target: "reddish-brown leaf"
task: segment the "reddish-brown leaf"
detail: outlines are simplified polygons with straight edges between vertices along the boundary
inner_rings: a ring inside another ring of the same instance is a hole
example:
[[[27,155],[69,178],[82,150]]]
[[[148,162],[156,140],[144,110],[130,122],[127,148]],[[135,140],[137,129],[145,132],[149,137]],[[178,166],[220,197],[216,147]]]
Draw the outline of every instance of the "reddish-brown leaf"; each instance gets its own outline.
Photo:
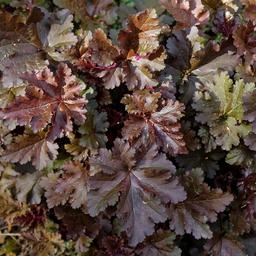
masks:
[[[159,47],[159,43],[158,38],[161,32],[161,26],[159,25],[159,21],[157,18],[156,10],[152,9],[150,10],[148,9],[144,11],[131,16],[129,20],[128,28],[120,31],[118,38],[122,52],[127,58],[129,58],[134,55],[137,54],[145,56],[145,55],[154,51]]]
[[[169,100],[164,104],[162,108],[158,108],[158,102],[160,98],[160,93],[153,93],[146,90],[136,91],[131,95],[124,96],[121,103],[126,104],[126,109],[130,115],[129,118],[125,123],[122,133],[125,138],[131,140],[138,138],[145,143],[152,142],[150,143],[155,143],[165,151],[172,155],[183,154],[187,152],[183,135],[180,130],[181,126],[179,120],[182,116],[184,108],[183,104],[182,104],[177,101]]]
[[[215,234],[213,238],[206,243],[204,247],[205,251],[205,255],[214,256],[245,256],[247,255],[244,250],[244,246],[237,238],[232,236],[233,235],[228,235],[222,236],[224,235]]]
[[[162,222],[166,219],[165,207],[162,203],[183,201],[186,197],[182,187],[174,176],[175,168],[171,162],[162,154],[157,153],[157,148],[154,144],[147,152],[139,150],[130,146],[127,142],[117,139],[114,143],[114,147],[111,152],[106,149],[101,149],[99,156],[92,157],[90,161],[92,172],[96,174],[90,179],[90,186],[91,190],[88,195],[88,211],[91,216],[95,216],[108,207],[117,204],[117,215],[122,225],[121,229],[127,232],[129,239],[131,245],[136,245],[144,239],[144,237],[153,233],[155,223]]]
[[[40,186],[46,190],[45,195],[47,199],[48,208],[52,208],[59,205],[63,205],[68,202],[74,209],[81,207],[86,208],[87,198],[88,184],[88,178],[89,174],[88,170],[83,167],[79,162],[74,162],[76,163],[72,163],[66,164],[63,168],[63,170],[53,174],[49,174],[48,177],[43,177],[40,182]]]
[[[240,55],[244,55],[247,66],[253,64],[256,60],[256,49],[255,28],[256,28],[255,24],[251,21],[250,21],[245,24],[238,26],[235,30],[233,34],[234,41],[234,45],[236,46],[238,54]]]
[[[72,122],[71,118],[75,121],[79,123],[83,122],[85,119],[85,109],[86,99],[79,94],[81,94],[82,86],[71,73],[71,71],[66,64],[60,64],[54,77],[53,73],[48,68],[38,73],[27,73],[20,76],[29,83],[26,91],[26,95],[19,97],[5,109],[1,109],[0,116],[4,119],[11,121],[15,120],[18,125],[27,125],[31,127],[34,132],[44,129],[48,124],[52,124],[48,136],[49,140],[53,140],[60,136],[63,131],[68,131],[72,130]]]
[[[47,140],[44,132],[30,135],[18,136],[15,138],[15,142],[7,146],[7,150],[4,151],[0,158],[2,161],[16,163],[24,164],[31,161],[34,166],[39,170],[40,170],[49,165],[52,160],[56,159],[58,153],[57,148],[58,150],[58,145]]]
[[[79,50],[79,54],[82,54],[76,62],[75,60],[75,64],[79,69],[83,70],[90,69],[88,68],[94,69],[103,70],[114,63],[115,59],[120,55],[118,47],[113,45],[111,41],[107,37],[105,33],[102,29],[97,29],[93,34],[91,39],[86,38],[85,37]]]
[[[198,25],[207,21],[209,16],[209,11],[205,10],[203,5],[200,0],[160,0],[161,4],[168,10],[177,22],[176,29],[180,29],[189,28],[193,26],[194,25]]]
[[[205,183],[203,183],[203,172],[199,169],[193,169],[190,173],[186,173],[183,179],[183,184],[185,187],[188,194],[188,198],[185,201],[175,205],[171,205],[169,209],[170,223],[170,228],[174,230],[176,234],[180,235],[184,235],[186,233],[191,234],[197,239],[204,238],[208,238],[208,239],[212,237],[212,232],[207,222],[215,222],[217,219],[217,214],[224,211],[227,205],[229,205],[233,199],[233,196],[227,192],[225,193],[220,189],[212,189]]]

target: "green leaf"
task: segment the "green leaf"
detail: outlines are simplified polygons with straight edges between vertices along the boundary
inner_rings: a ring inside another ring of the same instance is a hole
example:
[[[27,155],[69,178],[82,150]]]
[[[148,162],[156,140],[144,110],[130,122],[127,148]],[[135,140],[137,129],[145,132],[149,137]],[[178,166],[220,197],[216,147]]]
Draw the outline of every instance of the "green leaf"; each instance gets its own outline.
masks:
[[[240,142],[240,138],[245,138],[250,132],[252,128],[251,125],[243,124],[238,124],[236,119],[232,117],[228,117],[226,120],[217,122],[212,124],[210,128],[210,133],[215,137],[215,141],[217,145],[219,145],[225,150],[229,150],[234,146],[238,146]]]
[[[238,146],[240,147],[234,148],[230,151],[228,153],[226,157],[226,162],[231,165],[238,165],[246,168],[250,168],[255,169],[256,167],[256,161],[254,152],[249,150],[248,148],[242,145]]]
[[[229,77],[227,73],[223,72],[218,75],[215,75],[213,82],[210,82],[203,86],[198,85],[197,91],[195,93],[194,97],[193,108],[197,111],[196,120],[201,123],[209,125],[209,132],[215,139],[215,143],[220,146],[225,150],[230,150],[232,146],[236,146],[240,143],[240,138],[243,138],[248,135],[251,130],[251,126],[242,122],[244,114],[243,103],[243,97],[246,92],[252,90],[253,86],[250,84],[245,84],[243,80],[239,80],[234,83]]]
[[[0,108],[5,108],[16,98],[14,97],[20,96],[24,96],[25,94],[26,86],[22,84],[20,86],[9,88],[4,88],[0,89]]]

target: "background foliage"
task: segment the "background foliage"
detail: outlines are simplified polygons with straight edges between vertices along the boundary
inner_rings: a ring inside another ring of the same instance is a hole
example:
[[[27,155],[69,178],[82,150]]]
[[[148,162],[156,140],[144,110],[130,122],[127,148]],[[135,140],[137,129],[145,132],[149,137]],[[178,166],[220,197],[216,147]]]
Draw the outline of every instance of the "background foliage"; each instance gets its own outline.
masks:
[[[256,152],[256,77],[256,2],[252,0],[119,0],[92,0],[88,1],[74,0],[2,0],[0,4],[0,134],[0,255],[97,255],[120,256],[137,255],[164,256],[193,255],[232,256],[255,255],[256,207]]]

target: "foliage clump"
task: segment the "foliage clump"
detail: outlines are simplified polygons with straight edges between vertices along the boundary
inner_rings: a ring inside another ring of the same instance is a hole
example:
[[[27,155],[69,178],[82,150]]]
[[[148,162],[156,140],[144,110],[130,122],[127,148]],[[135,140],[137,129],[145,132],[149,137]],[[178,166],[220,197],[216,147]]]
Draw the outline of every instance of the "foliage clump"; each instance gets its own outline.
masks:
[[[0,2],[0,223],[0,255],[55,255],[162,256],[197,255],[232,256],[255,255],[256,213],[255,203],[256,197],[256,85],[256,30],[255,1],[249,0],[232,1],[184,0],[94,0],[90,1],[72,0],[5,0]]]

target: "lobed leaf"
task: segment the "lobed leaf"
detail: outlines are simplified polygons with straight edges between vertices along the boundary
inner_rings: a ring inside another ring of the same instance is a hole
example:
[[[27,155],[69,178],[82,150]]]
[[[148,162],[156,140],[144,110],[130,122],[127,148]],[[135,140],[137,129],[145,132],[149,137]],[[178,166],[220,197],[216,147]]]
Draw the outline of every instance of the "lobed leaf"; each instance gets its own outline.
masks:
[[[194,169],[184,177],[184,185],[188,194],[188,198],[183,202],[175,205],[171,205],[168,212],[170,219],[170,228],[175,231],[176,234],[183,235],[186,233],[191,234],[197,239],[203,238],[208,239],[212,237],[212,232],[207,222],[215,222],[217,219],[217,214],[224,211],[227,205],[229,205],[233,199],[232,195],[228,193],[223,193],[221,189],[211,189],[207,184],[203,183],[202,173],[200,169]]]
[[[242,80],[236,81],[235,85],[228,76],[227,73],[222,72],[221,74],[214,77],[214,82],[207,84],[204,88],[200,89],[195,93],[193,107],[197,111],[196,120],[203,124],[206,123],[210,128],[210,133],[215,139],[216,144],[220,146],[225,150],[230,150],[233,145],[237,146],[240,142],[240,138],[244,138],[251,130],[251,126],[242,122],[244,114],[243,103],[243,97],[248,89],[249,93],[253,88],[251,84],[246,84],[246,86]]]
[[[175,235],[172,232],[159,229],[155,234],[148,238],[142,247],[143,248],[138,248],[137,253],[143,256],[149,255],[156,256],[180,256],[181,254],[181,250],[177,247],[174,244]]]
[[[242,243],[238,241],[235,237],[229,236],[222,236],[224,237],[218,236],[217,235],[204,246],[205,250],[210,254],[208,255],[215,256],[223,255],[232,256],[245,256],[246,254],[244,251]]]
[[[31,161],[34,166],[39,170],[41,170],[57,157],[58,151],[58,145],[46,139],[45,135],[46,134],[42,132],[37,134],[27,135],[22,136],[22,135],[16,137],[14,143],[8,145],[7,150],[1,154],[1,160],[7,162],[24,164]]]
[[[204,6],[201,1],[202,0],[195,0],[191,1],[185,0],[160,0],[160,2],[171,14],[177,22],[176,29],[182,29],[191,27],[194,25],[198,25],[202,23],[206,22],[209,17],[209,11],[205,10]]]
[[[142,241],[146,236],[153,233],[154,223],[162,222],[166,220],[165,207],[160,203],[175,202],[183,201],[186,196],[182,188],[179,184],[178,180],[172,177],[176,169],[171,162],[166,159],[164,155],[157,153],[155,145],[150,150],[139,159],[136,160],[136,149],[131,147],[127,142],[117,139],[114,148],[111,152],[105,149],[101,149],[99,157],[93,157],[90,161],[92,172],[96,173],[90,181],[90,186],[91,190],[88,196],[88,211],[91,216],[95,216],[109,206],[117,204],[117,215],[119,219],[123,224],[122,229],[126,231],[132,245],[135,245]]]
[[[86,209],[87,198],[88,186],[88,178],[89,174],[87,170],[83,168],[83,166],[79,163],[70,163],[63,166],[64,171],[50,174],[46,177],[42,177],[40,182],[40,186],[46,190],[45,195],[47,199],[48,208],[52,208],[59,205],[63,205],[68,202],[74,209],[82,207]]]
[[[178,121],[182,117],[183,105],[177,101],[168,100],[162,108],[158,109],[157,103],[160,96],[160,93],[152,93],[149,91],[146,90],[142,91],[136,91],[130,96],[126,96],[122,99],[122,103],[126,104],[126,109],[130,114],[129,118],[125,123],[122,133],[125,138],[130,139],[138,138],[145,143],[151,142],[163,148],[164,151],[169,153],[172,155],[183,154],[187,152],[183,136],[180,130],[181,127]]]
[[[29,84],[26,91],[26,95],[19,97],[6,108],[1,110],[0,115],[3,119],[7,119],[9,121],[15,120],[20,125],[29,125],[35,133],[36,132],[42,130],[51,122],[51,128],[48,135],[49,140],[53,140],[60,136],[63,131],[72,129],[72,124],[71,117],[77,122],[80,123],[85,120],[85,115],[86,110],[84,108],[86,101],[81,95],[82,86],[71,73],[71,71],[66,64],[59,64],[55,77],[53,74],[48,68],[38,73],[27,73],[22,75],[23,80],[27,81]]]

